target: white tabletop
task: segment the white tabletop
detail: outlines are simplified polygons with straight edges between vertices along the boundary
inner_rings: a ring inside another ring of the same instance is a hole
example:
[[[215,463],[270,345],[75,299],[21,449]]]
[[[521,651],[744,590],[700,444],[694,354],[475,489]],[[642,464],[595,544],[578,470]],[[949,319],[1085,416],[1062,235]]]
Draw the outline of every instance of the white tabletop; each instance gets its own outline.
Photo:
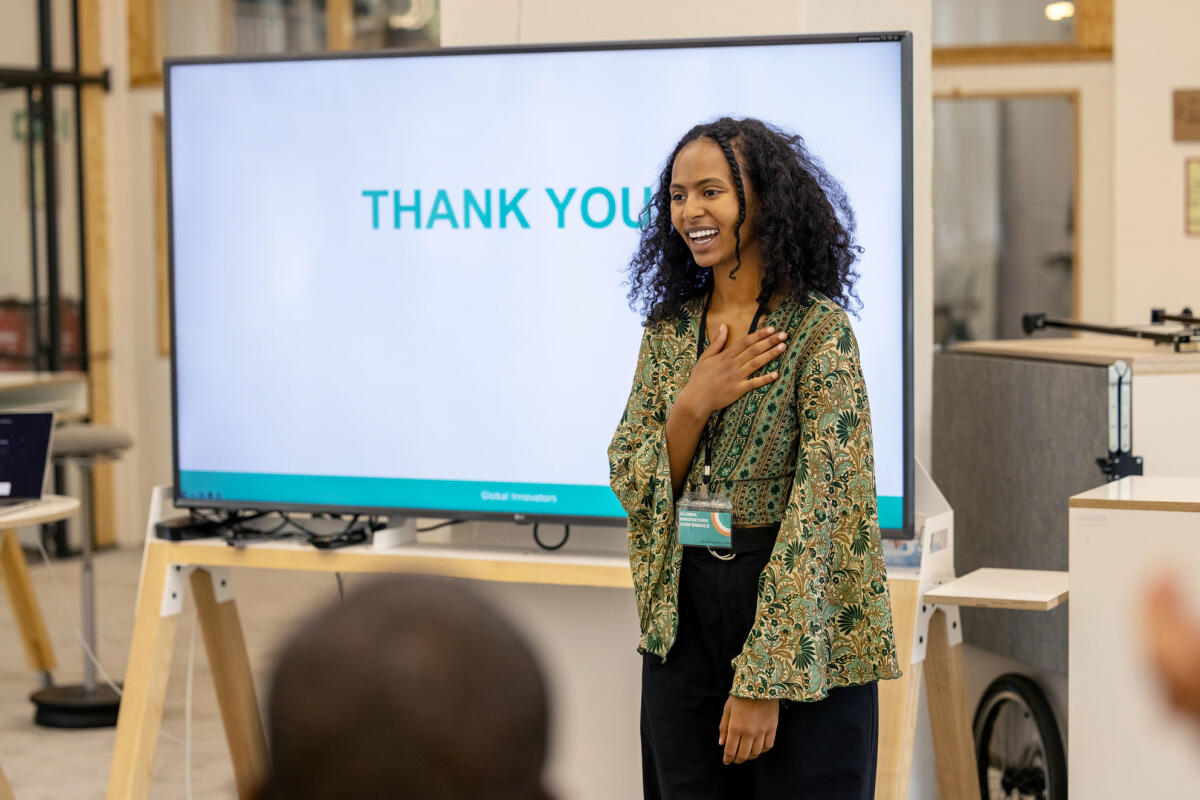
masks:
[[[1070,497],[1069,508],[1095,508],[1200,512],[1200,479],[1139,476],[1131,476]]]
[[[15,510],[10,513],[5,513],[0,508],[0,530],[4,530],[66,519],[74,515],[79,507],[79,502],[76,498],[57,495],[45,495],[38,503]]]
[[[1122,360],[1133,365],[1135,375],[1189,373],[1200,373],[1200,355],[1195,344],[1186,345],[1186,351],[1176,353],[1170,345],[1156,344],[1147,340],[1119,336],[1092,334],[1082,334],[1077,336],[1048,338],[1030,337],[1021,339],[967,342],[955,345],[953,352],[1056,361],[1070,363],[1107,365]],[[1146,326],[1146,330],[1153,330],[1153,326]]]
[[[87,378],[86,373],[77,371],[57,372],[9,371],[0,371],[0,392],[59,384],[67,384],[85,382]]]
[[[1068,573],[1064,571],[982,568],[926,592],[925,597],[929,602],[946,605],[1047,611],[1065,602],[1068,596]]]

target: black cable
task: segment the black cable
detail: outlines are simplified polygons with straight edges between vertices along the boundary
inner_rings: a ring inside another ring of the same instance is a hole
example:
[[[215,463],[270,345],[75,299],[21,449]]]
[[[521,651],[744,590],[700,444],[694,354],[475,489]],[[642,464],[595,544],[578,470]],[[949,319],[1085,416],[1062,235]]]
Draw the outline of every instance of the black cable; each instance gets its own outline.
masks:
[[[416,528],[416,532],[427,532],[450,526],[457,525],[468,521],[464,519],[457,519],[455,520],[450,520],[430,526]]]
[[[344,603],[344,575],[340,572],[335,572],[338,590],[339,604]]]
[[[287,534],[279,535],[281,530],[288,527],[288,523],[287,519],[283,519],[275,528],[246,528],[242,527],[242,523],[249,521],[254,517],[236,518],[233,525],[234,533],[244,536],[248,539],[286,539],[294,534]]]
[[[533,522],[533,537],[538,546],[543,550],[552,551],[560,549],[567,543],[570,535],[570,524],[564,524],[564,533],[561,541],[557,545],[549,546],[542,542],[538,533],[539,523]]]
[[[289,524],[287,520],[281,519],[280,523],[274,528],[268,532],[273,535],[287,528]]]
[[[282,512],[263,511],[243,516],[240,512],[232,511],[227,514],[223,521],[215,521],[202,516],[201,518],[217,525],[219,529],[223,528],[227,531],[222,536],[227,545],[237,547],[242,547],[250,541],[265,540],[277,540],[291,538],[297,534],[284,532],[290,523]],[[272,528],[246,528],[243,523],[269,515],[277,513],[283,518],[281,522]]]
[[[297,529],[301,532],[311,537],[315,537],[321,535],[305,527],[290,517],[288,513],[284,512],[279,512],[284,519],[289,524]]]
[[[225,523],[226,519],[214,518],[208,515],[208,511],[204,509],[192,508],[189,512],[192,522],[205,522],[217,525],[221,525]]]
[[[304,535],[310,540],[343,537],[352,532],[359,522],[362,514],[354,514],[340,532],[332,533],[319,533],[302,524],[284,511],[262,511],[244,516],[238,511],[228,512],[224,518],[212,518],[203,510],[191,509],[193,520],[205,522],[225,531],[223,537],[227,544],[234,546],[243,546],[251,540],[279,540]],[[275,527],[264,529],[243,527],[244,522],[277,513],[281,520]],[[340,519],[341,515],[319,512],[312,514],[312,519]],[[368,516],[367,524],[373,531],[380,526],[375,517]],[[288,531],[289,526],[296,531]]]

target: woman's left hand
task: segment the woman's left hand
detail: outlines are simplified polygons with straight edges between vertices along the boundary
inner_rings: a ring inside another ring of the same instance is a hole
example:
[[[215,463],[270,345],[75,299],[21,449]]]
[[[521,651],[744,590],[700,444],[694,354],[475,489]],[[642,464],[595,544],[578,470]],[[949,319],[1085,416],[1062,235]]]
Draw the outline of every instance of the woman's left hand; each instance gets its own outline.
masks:
[[[725,746],[723,764],[742,763],[754,759],[774,746],[779,713],[779,702],[775,699],[753,699],[730,696],[725,705],[720,725],[719,745]]]

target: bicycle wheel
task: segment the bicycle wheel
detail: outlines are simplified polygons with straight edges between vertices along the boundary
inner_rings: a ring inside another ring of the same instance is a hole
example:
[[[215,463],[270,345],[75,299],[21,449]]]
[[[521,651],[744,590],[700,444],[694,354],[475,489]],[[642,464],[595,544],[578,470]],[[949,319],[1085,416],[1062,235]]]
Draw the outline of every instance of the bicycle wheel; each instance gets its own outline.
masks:
[[[1019,674],[1009,673],[996,678],[986,689],[975,713],[973,725],[975,748],[981,794],[984,800],[1067,800],[1066,760],[1054,715],[1042,691],[1032,680]]]

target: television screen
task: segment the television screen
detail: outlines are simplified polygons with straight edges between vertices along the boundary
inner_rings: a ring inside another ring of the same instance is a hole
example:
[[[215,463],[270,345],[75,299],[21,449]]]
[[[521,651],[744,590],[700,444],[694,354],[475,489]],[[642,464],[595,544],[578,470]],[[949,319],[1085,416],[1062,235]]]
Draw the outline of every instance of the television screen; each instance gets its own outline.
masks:
[[[757,117],[799,134],[845,188],[857,215],[861,310],[855,326],[872,408],[881,525],[889,535],[911,535],[911,49],[908,34],[470,49],[263,59],[168,61],[166,69],[172,307],[175,488],[180,505],[623,523],[624,513],[609,487],[606,450],[628,396],[642,328],[626,297],[625,268],[638,243],[640,214],[671,147],[693,124],[723,115]]]

